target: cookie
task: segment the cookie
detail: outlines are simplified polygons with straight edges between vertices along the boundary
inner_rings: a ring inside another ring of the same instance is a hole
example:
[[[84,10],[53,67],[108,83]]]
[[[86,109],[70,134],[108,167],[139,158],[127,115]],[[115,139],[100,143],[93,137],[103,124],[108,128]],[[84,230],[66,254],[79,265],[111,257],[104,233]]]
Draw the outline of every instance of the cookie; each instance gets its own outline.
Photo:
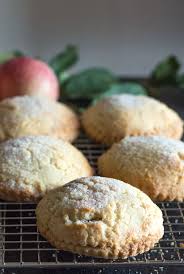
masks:
[[[146,137],[141,136],[137,137],[127,137],[116,144],[115,144],[99,158],[98,163],[99,173],[102,175],[122,180],[142,190],[154,200],[162,201],[166,200],[170,201],[174,200],[183,201],[184,199],[184,143],[180,141],[160,136],[150,136]]]
[[[46,193],[50,190],[79,177],[92,175],[93,172],[87,160],[82,153],[69,143],[62,140],[47,136],[31,136],[29,137],[23,137],[16,139],[9,140],[0,144],[0,198],[4,200],[13,201],[37,201]]]
[[[90,137],[98,142],[109,145],[119,141],[126,136],[137,136],[141,135],[145,136],[156,135],[161,135],[176,139],[180,139],[183,133],[183,122],[175,111],[169,108],[164,104],[152,98],[145,96],[139,96],[124,94],[122,95],[115,95],[104,99],[100,101],[95,105],[88,108],[82,115],[82,123],[86,132]]]
[[[72,141],[78,136],[79,123],[78,119],[76,115],[70,108],[63,104],[56,102],[45,97],[31,96],[20,96],[18,97],[8,98],[0,102],[0,115],[1,119],[0,124],[0,142],[8,139],[31,135],[46,135],[61,138],[67,141]]]
[[[149,197],[139,190],[118,180],[94,176],[95,177],[80,178],[48,193],[39,203],[36,210],[37,222],[38,228],[42,236],[46,238],[56,248],[85,255],[107,258],[124,258],[142,253],[153,247],[163,235],[163,220],[161,210],[153,203]]]

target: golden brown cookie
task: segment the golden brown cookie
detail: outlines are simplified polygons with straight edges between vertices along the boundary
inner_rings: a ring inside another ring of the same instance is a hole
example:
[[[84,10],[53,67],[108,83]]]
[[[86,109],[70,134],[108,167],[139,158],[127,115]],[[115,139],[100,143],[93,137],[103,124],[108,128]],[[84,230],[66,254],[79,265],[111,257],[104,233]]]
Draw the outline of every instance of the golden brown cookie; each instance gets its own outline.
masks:
[[[56,102],[45,97],[31,96],[20,96],[6,99],[0,102],[0,142],[8,139],[31,135],[46,135],[61,138],[67,141],[73,141],[77,137],[79,128],[79,123],[78,119],[76,115],[70,108],[63,104]]]
[[[81,254],[99,257],[110,258],[124,258],[142,253],[153,247],[156,242],[163,236],[163,220],[161,210],[153,203],[149,197],[139,190],[121,181],[108,178],[93,176],[95,177],[80,178],[48,193],[39,203],[36,210],[37,222],[38,228],[41,234],[56,248]]]
[[[30,136],[28,137],[23,137],[16,139],[9,140],[0,144],[0,198],[4,200],[17,201],[37,201],[46,193],[50,190],[62,185],[70,181],[79,177],[92,175],[93,172],[87,160],[80,151],[70,144],[60,139],[46,136]]]
[[[104,99],[100,101],[95,105],[88,108],[82,115],[82,123],[86,132],[90,137],[98,142],[109,145],[119,141],[126,136],[153,135],[162,135],[176,139],[180,139],[183,132],[183,123],[182,121],[176,112],[169,108],[164,104],[152,98],[145,96],[139,96],[124,94],[122,95],[115,95]]]
[[[144,137],[138,136],[140,137],[127,137],[116,144],[115,144],[99,158],[98,163],[99,173],[102,175],[122,180],[142,190],[154,200],[158,200],[162,201],[167,200],[171,201],[174,200],[183,201],[184,199],[184,143],[180,141],[166,138],[167,137],[156,136]]]

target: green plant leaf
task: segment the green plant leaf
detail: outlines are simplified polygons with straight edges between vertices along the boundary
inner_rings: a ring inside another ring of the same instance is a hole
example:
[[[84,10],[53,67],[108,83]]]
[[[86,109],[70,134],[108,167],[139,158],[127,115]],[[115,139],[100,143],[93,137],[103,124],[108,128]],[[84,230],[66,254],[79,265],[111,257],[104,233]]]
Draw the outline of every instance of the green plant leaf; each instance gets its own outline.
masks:
[[[0,64],[5,63],[7,61],[16,57],[24,56],[23,52],[22,52],[18,50],[13,50],[13,51],[2,53],[0,53]]]
[[[49,64],[55,72],[57,76],[58,76],[66,70],[72,67],[77,62],[79,58],[78,54],[78,50],[76,46],[70,45],[68,45],[65,49],[65,50],[59,53],[50,60]]]
[[[65,71],[61,73],[60,74],[58,77],[59,82],[61,87],[65,84],[65,82],[69,79],[70,75],[68,72]]]
[[[70,76],[63,87],[63,96],[64,96],[69,99],[79,99],[77,98],[93,99],[98,95],[102,93],[108,89],[111,85],[113,83],[117,81],[116,76],[109,71],[109,70],[102,68],[92,68],[81,71],[77,74]]]
[[[102,99],[106,97],[118,94],[125,94],[142,95],[147,95],[147,92],[145,88],[141,85],[137,83],[130,82],[127,82],[123,83],[116,83],[111,85],[110,88],[103,93],[97,96],[96,97],[93,101],[93,103],[94,105],[97,101]]]
[[[178,87],[183,88],[184,88],[184,73],[181,74],[177,76],[177,81]]]
[[[181,66],[179,61],[177,57],[173,55],[170,55],[156,65],[151,74],[151,80],[154,84],[161,85],[176,85],[177,79],[176,81],[177,75],[177,74]]]

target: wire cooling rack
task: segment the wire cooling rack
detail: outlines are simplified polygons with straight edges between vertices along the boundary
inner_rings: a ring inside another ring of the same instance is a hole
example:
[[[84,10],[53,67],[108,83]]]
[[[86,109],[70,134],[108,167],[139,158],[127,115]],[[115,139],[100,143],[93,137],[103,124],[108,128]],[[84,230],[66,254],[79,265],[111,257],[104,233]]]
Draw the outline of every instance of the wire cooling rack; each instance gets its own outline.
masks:
[[[80,267],[97,266],[101,267],[111,265],[119,267],[142,265],[146,266],[150,264],[155,266],[178,265],[184,265],[183,258],[184,260],[184,203],[171,202],[157,203],[163,213],[164,219],[165,233],[163,239],[150,251],[141,255],[123,260],[115,260],[117,261],[99,259],[76,255],[68,252],[59,251],[54,248],[43,238],[39,234],[36,226],[35,213],[35,209],[36,205],[31,203],[14,203],[0,202],[0,214],[1,218],[0,227],[0,263],[1,267],[45,267]],[[96,170],[97,159],[105,149],[103,146],[93,143],[82,134],[75,143],[75,144],[86,156],[95,170]]]

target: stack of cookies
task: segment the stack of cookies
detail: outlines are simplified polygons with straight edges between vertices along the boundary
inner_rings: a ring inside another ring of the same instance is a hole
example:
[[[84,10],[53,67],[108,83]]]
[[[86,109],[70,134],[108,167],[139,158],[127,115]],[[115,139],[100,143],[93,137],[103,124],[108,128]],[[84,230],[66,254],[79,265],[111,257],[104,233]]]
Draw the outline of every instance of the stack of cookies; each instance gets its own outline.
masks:
[[[116,95],[104,99],[87,109],[80,118],[86,134],[95,141],[111,147],[98,159],[98,167],[100,176],[93,176],[93,170],[84,155],[70,143],[77,138],[79,131],[79,121],[77,115],[66,105],[37,96],[25,96],[6,99],[0,103],[0,141],[0,199],[12,201],[40,201],[36,209],[37,223],[40,233],[53,245],[59,249],[75,252],[81,254],[107,258],[124,258],[144,252],[153,247],[163,235],[163,219],[161,211],[153,201],[175,200],[184,201],[184,190],[183,186],[184,178],[184,144],[179,140],[183,133],[183,122],[178,114],[164,104],[146,96]]]

